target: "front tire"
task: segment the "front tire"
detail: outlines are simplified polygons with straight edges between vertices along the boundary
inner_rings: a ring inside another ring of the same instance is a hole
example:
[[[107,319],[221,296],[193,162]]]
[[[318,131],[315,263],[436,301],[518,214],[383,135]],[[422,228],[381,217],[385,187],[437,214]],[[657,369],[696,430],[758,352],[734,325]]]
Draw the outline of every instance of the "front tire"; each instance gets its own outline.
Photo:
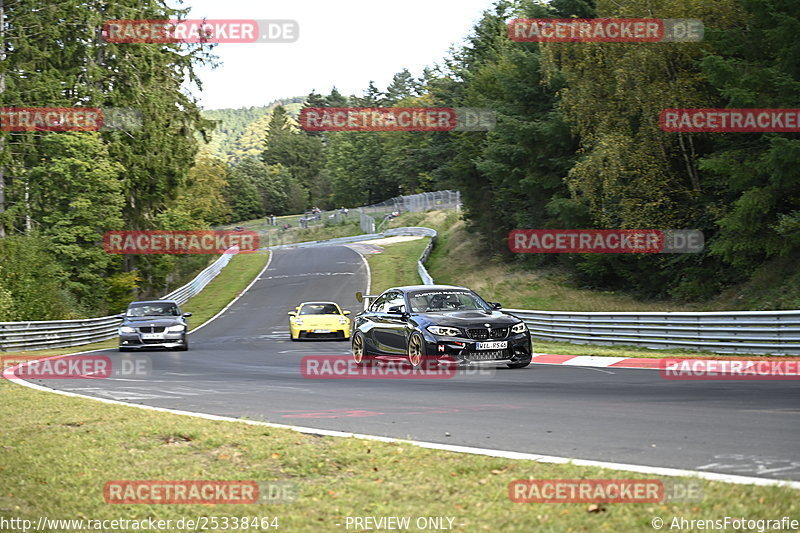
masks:
[[[189,347],[188,343],[188,339],[186,335],[187,334],[184,334],[183,339],[183,345],[177,349],[179,350],[177,351],[188,351]]]
[[[369,357],[366,353],[366,345],[364,336],[361,332],[357,332],[352,336],[351,349],[352,355],[356,365],[359,366],[363,366],[367,364],[367,358]]]
[[[418,369],[422,367],[424,359],[424,347],[425,343],[423,337],[417,332],[413,332],[409,339],[407,351],[407,355],[409,363],[414,369]]]

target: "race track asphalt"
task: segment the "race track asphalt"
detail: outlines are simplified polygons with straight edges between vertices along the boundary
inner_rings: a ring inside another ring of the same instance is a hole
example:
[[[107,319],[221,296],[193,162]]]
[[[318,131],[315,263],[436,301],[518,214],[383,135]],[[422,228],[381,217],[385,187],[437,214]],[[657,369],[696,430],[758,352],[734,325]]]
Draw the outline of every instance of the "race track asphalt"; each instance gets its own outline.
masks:
[[[766,478],[800,480],[800,381],[671,381],[662,379],[658,371],[534,365],[522,370],[499,369],[486,375],[459,375],[450,379],[350,380],[304,379],[299,368],[303,356],[349,354],[349,343],[336,341],[290,342],[286,312],[304,300],[333,300],[356,313],[362,309],[353,295],[366,287],[367,270],[360,254],[346,246],[277,249],[269,266],[248,292],[218,318],[190,336],[189,352],[106,353],[113,358],[146,358],[153,369],[149,375],[105,379],[32,381],[45,386],[86,395],[161,407],[302,426],[442,443],[631,464],[680,468]]]

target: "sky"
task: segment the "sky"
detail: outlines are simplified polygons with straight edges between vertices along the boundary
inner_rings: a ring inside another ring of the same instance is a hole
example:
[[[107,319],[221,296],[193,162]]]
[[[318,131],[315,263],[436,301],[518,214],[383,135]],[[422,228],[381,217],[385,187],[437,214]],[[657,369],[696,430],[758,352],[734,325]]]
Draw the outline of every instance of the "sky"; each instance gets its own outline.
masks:
[[[372,79],[380,90],[384,90],[394,74],[407,67],[414,76],[419,76],[425,66],[432,66],[445,58],[451,46],[462,43],[484,11],[492,7],[494,0],[404,0],[396,2],[369,0],[185,0],[182,5],[174,1],[170,4],[192,8],[187,18],[232,19],[294,19],[299,24],[299,39],[293,43],[218,44],[214,51],[222,65],[213,70],[205,67],[198,70],[204,88],[200,93],[195,86],[192,91],[205,109],[233,108],[264,105],[277,98],[306,95],[313,89],[326,95],[334,84],[342,94],[361,94]]]

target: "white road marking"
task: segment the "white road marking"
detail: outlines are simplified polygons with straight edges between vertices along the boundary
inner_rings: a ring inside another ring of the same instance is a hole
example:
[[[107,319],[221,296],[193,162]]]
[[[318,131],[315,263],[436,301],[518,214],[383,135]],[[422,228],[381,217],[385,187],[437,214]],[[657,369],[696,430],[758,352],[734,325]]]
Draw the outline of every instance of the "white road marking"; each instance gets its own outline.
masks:
[[[598,367],[606,367],[619,362],[623,361],[628,358],[620,357],[594,356],[577,356],[562,363],[562,365]]]

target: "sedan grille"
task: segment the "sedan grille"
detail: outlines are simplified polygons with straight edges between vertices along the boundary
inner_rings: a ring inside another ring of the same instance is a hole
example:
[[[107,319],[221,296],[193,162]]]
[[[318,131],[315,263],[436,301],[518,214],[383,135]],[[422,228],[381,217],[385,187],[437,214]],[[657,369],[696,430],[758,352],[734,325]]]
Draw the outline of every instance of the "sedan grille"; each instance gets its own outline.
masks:
[[[162,333],[164,332],[166,328],[162,326],[163,327],[156,327],[144,326],[138,328],[141,333]]]
[[[469,337],[476,340],[499,339],[503,339],[508,336],[509,328],[488,328],[486,329],[469,329],[468,331]]]

